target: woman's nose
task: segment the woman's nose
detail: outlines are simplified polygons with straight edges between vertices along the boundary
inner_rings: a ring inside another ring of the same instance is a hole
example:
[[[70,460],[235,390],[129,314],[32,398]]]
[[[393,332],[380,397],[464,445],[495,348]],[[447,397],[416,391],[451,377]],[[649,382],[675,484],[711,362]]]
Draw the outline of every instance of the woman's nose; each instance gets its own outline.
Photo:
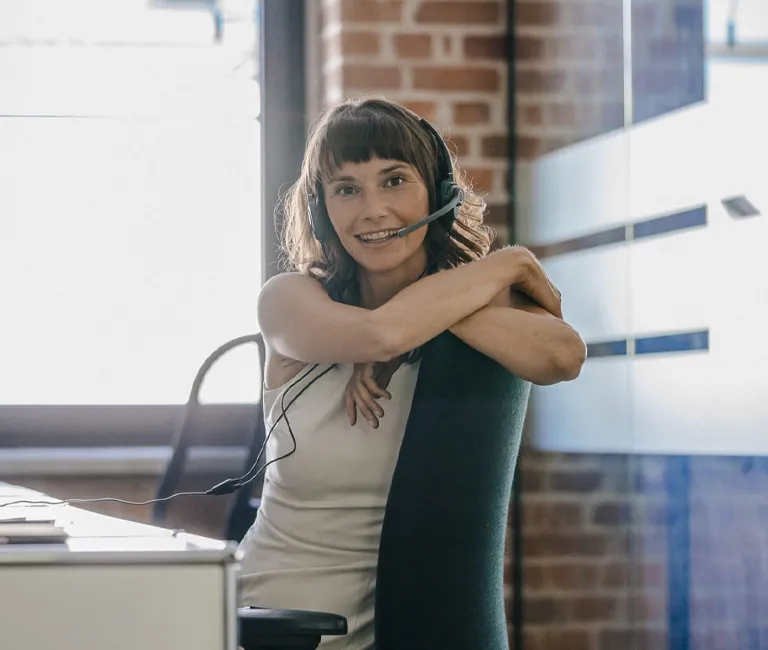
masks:
[[[361,211],[360,216],[366,218],[377,218],[385,216],[387,211],[386,204],[380,194],[380,193],[375,190],[364,190],[362,194]]]

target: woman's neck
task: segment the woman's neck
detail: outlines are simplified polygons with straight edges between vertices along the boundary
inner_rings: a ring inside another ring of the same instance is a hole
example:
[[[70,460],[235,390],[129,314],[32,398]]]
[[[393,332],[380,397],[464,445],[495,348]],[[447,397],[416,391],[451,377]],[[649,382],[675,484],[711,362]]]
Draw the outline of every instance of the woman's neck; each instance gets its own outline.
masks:
[[[361,306],[367,309],[375,309],[384,304],[406,287],[418,280],[426,267],[427,263],[426,252],[422,246],[419,251],[405,262],[393,270],[381,273],[369,272],[361,269],[359,275]]]

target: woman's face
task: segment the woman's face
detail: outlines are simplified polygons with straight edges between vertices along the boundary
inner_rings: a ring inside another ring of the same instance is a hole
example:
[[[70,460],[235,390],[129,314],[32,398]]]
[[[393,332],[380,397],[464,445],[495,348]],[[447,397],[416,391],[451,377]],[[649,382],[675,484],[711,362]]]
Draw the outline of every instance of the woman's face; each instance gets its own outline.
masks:
[[[331,222],[343,246],[355,261],[367,271],[378,273],[394,270],[409,260],[423,248],[427,227],[420,228],[401,238],[396,236],[396,230],[412,225],[429,214],[429,194],[423,179],[415,167],[401,161],[373,158],[368,162],[346,163],[334,172],[324,184],[325,201]]]

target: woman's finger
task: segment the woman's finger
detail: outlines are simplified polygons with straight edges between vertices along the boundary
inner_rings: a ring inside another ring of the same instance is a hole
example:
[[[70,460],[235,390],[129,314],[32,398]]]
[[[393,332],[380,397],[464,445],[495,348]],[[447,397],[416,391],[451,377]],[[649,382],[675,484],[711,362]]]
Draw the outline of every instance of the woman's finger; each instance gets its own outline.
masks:
[[[351,380],[346,389],[346,409],[350,424],[352,426],[356,425],[357,415],[357,410],[354,398],[353,392],[353,388],[354,384]]]
[[[359,382],[355,388],[355,401],[361,413],[371,424],[374,428],[378,428],[378,420],[373,408],[373,400],[365,388]]]
[[[366,386],[361,382],[359,382],[356,387],[356,393],[370,411],[375,415],[380,417],[384,414],[383,410],[376,400],[373,397]]]
[[[358,389],[369,408],[379,417],[383,416],[384,412],[381,406],[376,400],[374,396],[381,393],[381,389],[377,385],[372,373],[374,365],[369,363],[364,366],[358,380]]]
[[[546,310],[558,318],[562,317],[560,296],[556,292],[549,280],[547,275],[541,269],[534,267],[529,274],[517,288],[527,295]]]
[[[391,394],[387,391],[379,386],[376,378],[373,373],[373,365],[367,367],[362,376],[362,381],[368,390],[374,397],[391,399]],[[381,413],[383,416],[383,409]]]

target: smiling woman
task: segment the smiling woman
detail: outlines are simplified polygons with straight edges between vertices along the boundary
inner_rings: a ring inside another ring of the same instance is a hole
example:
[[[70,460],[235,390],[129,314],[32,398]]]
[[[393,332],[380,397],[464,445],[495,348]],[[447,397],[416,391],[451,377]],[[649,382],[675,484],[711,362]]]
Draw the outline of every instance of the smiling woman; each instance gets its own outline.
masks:
[[[282,242],[288,272],[269,279],[260,292],[257,314],[267,350],[263,407],[268,432],[265,483],[258,517],[244,539],[240,597],[245,605],[336,612],[351,624],[348,636],[324,641],[321,648],[371,649],[374,645],[373,619],[378,545],[389,488],[410,410],[421,362],[419,348],[447,330],[518,377],[543,384],[575,378],[584,360],[585,348],[578,334],[561,319],[560,296],[530,251],[512,246],[490,254],[490,232],[483,224],[484,201],[472,193],[434,127],[399,105],[379,99],[361,99],[340,104],[325,113],[311,131],[300,177],[285,197]],[[387,398],[386,410],[378,401]]]

